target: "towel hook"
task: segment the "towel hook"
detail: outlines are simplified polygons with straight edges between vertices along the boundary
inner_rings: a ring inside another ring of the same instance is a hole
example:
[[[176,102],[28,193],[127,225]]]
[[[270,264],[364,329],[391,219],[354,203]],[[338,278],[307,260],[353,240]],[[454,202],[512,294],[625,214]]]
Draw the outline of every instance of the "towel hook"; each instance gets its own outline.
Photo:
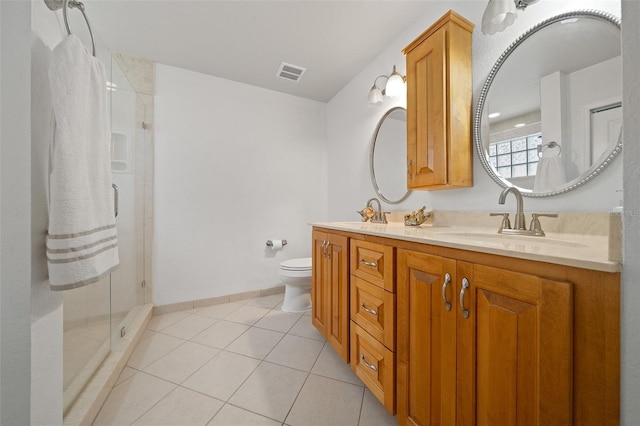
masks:
[[[72,33],[69,23],[68,18],[68,7],[75,8],[80,10],[87,25],[91,40],[92,46],[92,54],[95,58],[96,54],[95,41],[91,26],[89,22],[88,18],[85,12],[85,7],[83,3],[79,1],[75,0],[44,0],[49,9],[54,11],[60,9],[62,9],[65,26],[68,34],[71,35]]]

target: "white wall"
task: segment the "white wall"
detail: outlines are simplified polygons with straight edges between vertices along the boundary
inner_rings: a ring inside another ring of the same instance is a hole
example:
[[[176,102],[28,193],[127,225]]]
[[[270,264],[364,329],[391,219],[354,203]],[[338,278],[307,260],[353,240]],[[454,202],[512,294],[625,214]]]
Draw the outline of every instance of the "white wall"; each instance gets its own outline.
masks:
[[[635,0],[624,0],[622,5],[623,65],[623,133],[625,141],[624,150],[624,199],[625,213],[623,219],[624,236],[623,240],[623,256],[624,268],[622,278],[622,369],[621,373],[622,381],[621,387],[622,425],[636,425],[640,416],[640,404],[638,404],[640,392],[640,309],[640,285],[640,237],[640,173],[640,119],[640,25],[640,3]]]
[[[278,265],[282,260],[311,255],[311,230],[307,222],[326,219],[327,181],[325,104],[168,66],[157,64],[155,98],[155,165],[153,273],[154,281],[153,304],[162,305],[279,286]],[[289,241],[282,251],[274,252],[266,248],[266,240],[275,238]]]
[[[0,406],[0,425],[22,425],[30,423],[30,386],[31,378],[29,353],[31,344],[30,299],[31,262],[30,223],[31,202],[30,197],[30,108],[29,89],[31,6],[30,2],[0,2],[0,131],[1,144],[0,149],[0,203],[1,207],[0,224],[2,235],[0,242]]]
[[[406,105],[405,99],[386,99],[382,107],[370,107],[366,101],[367,94],[376,76],[389,72],[394,64],[404,73],[405,61],[402,49],[451,8],[476,24],[473,36],[473,62],[474,112],[480,92],[488,74],[496,60],[512,41],[540,21],[556,14],[578,9],[593,8],[620,15],[620,1],[571,0],[567,1],[546,1],[540,2],[519,13],[514,25],[503,32],[492,36],[484,36],[480,30],[481,17],[487,2],[482,1],[430,2],[430,11],[404,32],[353,80],[329,102],[327,112],[328,162],[330,166],[329,183],[329,219],[334,220],[358,220],[354,211],[363,207],[367,199],[375,195],[369,178],[368,165],[369,145],[377,121],[391,106]],[[439,191],[414,191],[408,199],[400,205],[386,206],[389,210],[414,210],[425,203],[429,209],[493,211],[498,207],[497,200],[501,189],[485,172],[478,157],[474,154],[474,188]],[[526,199],[525,204],[526,211],[605,211],[619,203],[615,190],[622,187],[622,161],[618,160],[587,186],[564,195],[546,199]],[[508,200],[506,205],[515,207],[514,200]]]
[[[59,424],[62,420],[62,300],[62,294],[50,291],[49,286],[44,244],[48,221],[48,176],[49,146],[52,136],[52,111],[48,73],[51,50],[64,38],[57,15],[50,11],[43,2],[33,1],[31,18],[32,33],[31,38],[31,176],[31,241],[32,247],[31,266],[32,270],[31,287],[31,424]]]

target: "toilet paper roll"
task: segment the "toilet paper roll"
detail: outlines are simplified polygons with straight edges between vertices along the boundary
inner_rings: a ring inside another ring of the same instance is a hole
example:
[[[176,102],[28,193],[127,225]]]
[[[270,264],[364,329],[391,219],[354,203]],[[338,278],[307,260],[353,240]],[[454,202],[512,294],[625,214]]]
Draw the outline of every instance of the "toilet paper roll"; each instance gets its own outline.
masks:
[[[283,245],[283,240],[273,239],[268,241],[271,241],[271,245],[270,246],[272,250],[278,250],[282,249]]]

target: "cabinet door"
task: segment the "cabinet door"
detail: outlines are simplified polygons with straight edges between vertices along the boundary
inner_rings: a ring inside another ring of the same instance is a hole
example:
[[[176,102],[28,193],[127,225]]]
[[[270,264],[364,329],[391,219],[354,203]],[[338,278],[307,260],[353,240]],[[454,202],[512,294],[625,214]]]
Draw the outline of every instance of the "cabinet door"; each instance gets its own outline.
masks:
[[[328,280],[326,270],[326,245],[328,242],[326,233],[313,230],[312,235],[313,244],[312,251],[312,290],[311,294],[312,306],[312,323],[323,336],[326,336],[326,327],[328,315],[327,309],[329,305],[328,297],[329,291],[327,284]]]
[[[328,252],[329,256],[325,260],[326,265],[325,272],[325,281],[329,290],[328,299],[328,305],[327,309],[328,313],[327,328],[325,336],[327,340],[345,362],[349,363],[349,325],[350,321],[349,314],[349,255],[348,238],[343,236],[327,234],[329,243]]]
[[[406,250],[398,250],[397,317],[397,420],[402,425],[430,425],[434,424],[452,425],[456,423],[456,319],[457,305],[455,301],[456,262],[454,260]],[[450,303],[450,311],[445,305],[442,294]]]
[[[437,31],[406,55],[407,72],[407,152],[409,168],[408,185],[409,189],[447,184],[447,106],[445,68],[445,30]]]
[[[552,281],[538,277],[495,268],[458,262],[457,287],[460,302],[457,325],[458,333],[458,355],[457,425],[568,425],[572,423],[572,287],[570,283]],[[460,295],[465,277],[470,285]]]

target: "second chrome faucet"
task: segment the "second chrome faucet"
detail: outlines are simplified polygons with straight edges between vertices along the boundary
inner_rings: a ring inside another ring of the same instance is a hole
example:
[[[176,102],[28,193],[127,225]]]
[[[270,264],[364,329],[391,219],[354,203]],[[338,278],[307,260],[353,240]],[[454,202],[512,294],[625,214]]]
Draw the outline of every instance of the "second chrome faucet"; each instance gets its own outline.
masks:
[[[522,193],[515,187],[506,187],[500,194],[498,201],[501,205],[505,203],[506,197],[509,193],[513,193],[516,198],[516,211],[513,229],[511,226],[508,213],[491,213],[492,216],[501,215],[503,216],[503,220],[498,232],[504,234],[519,235],[544,236],[545,234],[537,217],[543,216],[550,217],[557,217],[557,214],[552,214],[532,213],[532,220],[529,229],[526,228]]]

